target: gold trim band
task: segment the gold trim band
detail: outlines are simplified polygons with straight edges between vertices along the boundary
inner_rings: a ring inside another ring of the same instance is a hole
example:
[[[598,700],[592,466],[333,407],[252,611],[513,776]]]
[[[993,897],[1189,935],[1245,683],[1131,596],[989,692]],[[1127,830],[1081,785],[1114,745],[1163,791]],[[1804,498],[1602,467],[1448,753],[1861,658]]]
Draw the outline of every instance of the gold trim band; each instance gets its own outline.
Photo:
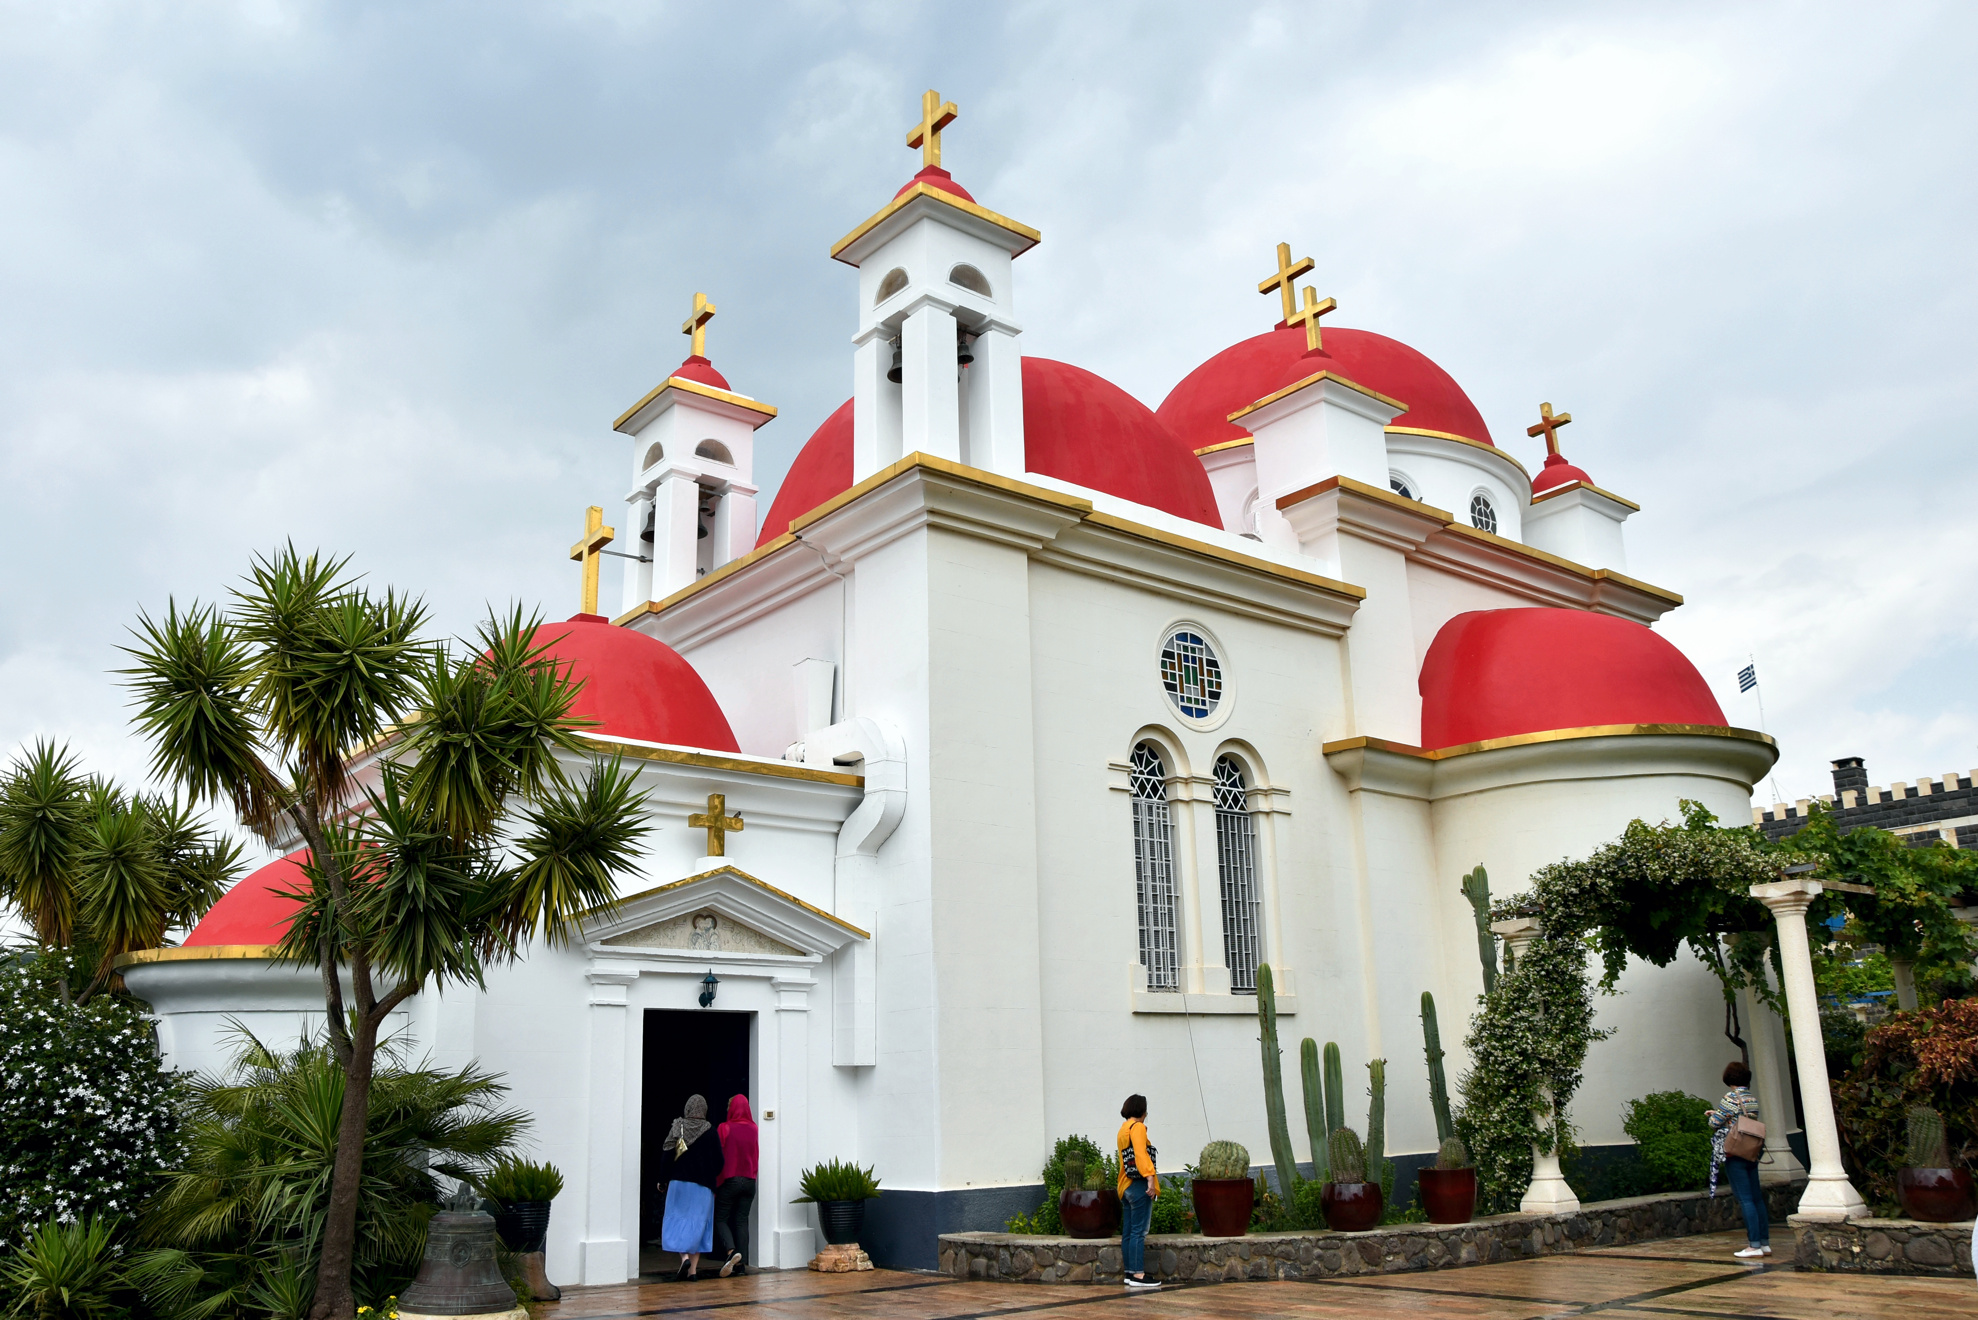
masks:
[[[1227,420],[1233,423],[1241,418],[1308,387],[1329,380],[1405,413],[1408,406],[1400,401],[1330,371],[1322,370],[1301,380],[1272,393],[1241,409],[1227,415]]]
[[[764,423],[778,415],[778,410],[772,405],[679,376],[670,376],[613,421],[612,429],[617,432],[630,419],[659,397],[661,393],[670,388],[698,395],[763,415]]]
[[[1254,437],[1246,436],[1239,439],[1227,441],[1193,450],[1195,456],[1199,457],[1209,454],[1234,448],[1254,444]]]
[[[1323,743],[1321,749],[1323,756],[1358,749],[1377,750],[1432,761],[1519,746],[1597,737],[1675,735],[1729,738],[1776,747],[1776,740],[1762,732],[1726,726],[1687,724],[1614,724],[1543,731],[1484,740],[1437,749],[1426,749],[1413,745],[1373,737],[1361,736]]]
[[[864,235],[918,198],[925,197],[952,207],[1027,241],[1013,256],[1018,255],[1041,242],[1041,232],[944,190],[935,188],[923,181],[914,184],[833,245],[829,255],[834,259],[843,260],[840,254]]]
[[[113,969],[120,970],[129,966],[186,961],[232,960],[274,960],[278,945],[204,945],[138,950],[119,955],[112,960]]]
[[[769,883],[737,867],[725,866],[700,873],[620,899],[616,905],[621,910],[635,901],[650,898],[717,875],[731,874],[781,899],[864,939],[871,939],[870,933]]]
[[[863,776],[839,771],[828,771],[787,762],[756,761],[726,754],[692,751],[648,744],[622,743],[580,736],[576,740],[588,749],[601,754],[618,754],[630,759],[684,765],[717,770],[729,773],[744,773],[861,788],[865,782]]]
[[[1533,495],[1531,502],[1536,504],[1560,494],[1576,489],[1586,489],[1638,512],[1642,506],[1590,482],[1572,481]]]
[[[1530,474],[1523,464],[1507,451],[1490,443],[1451,433],[1408,427],[1389,426],[1384,429],[1387,434],[1404,434],[1450,441],[1488,452],[1509,462],[1530,482]]]

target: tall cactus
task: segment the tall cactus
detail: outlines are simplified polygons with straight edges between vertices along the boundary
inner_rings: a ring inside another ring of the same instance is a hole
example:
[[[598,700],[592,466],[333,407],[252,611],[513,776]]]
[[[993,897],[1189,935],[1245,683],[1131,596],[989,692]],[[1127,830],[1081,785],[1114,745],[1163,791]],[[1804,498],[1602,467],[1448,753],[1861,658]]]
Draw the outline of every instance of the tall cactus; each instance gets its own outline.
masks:
[[[1295,1154],[1290,1137],[1283,1094],[1280,1048],[1278,1042],[1273,974],[1268,964],[1260,964],[1256,979],[1265,1100],[1272,1153],[1279,1181],[1279,1193],[1288,1200],[1299,1185]]]
[[[1369,1178],[1381,1185],[1384,1198],[1391,1201],[1395,1172],[1392,1163],[1385,1159],[1384,1151],[1385,1129],[1385,1059],[1375,1059],[1368,1063],[1370,1078],[1369,1096],[1370,1100],[1365,1148],[1365,1157]]]
[[[1302,1039],[1300,1067],[1304,1109],[1315,1179],[1322,1183],[1328,1180],[1329,1161],[1328,1132],[1325,1123],[1325,1094],[1322,1081],[1319,1049],[1312,1037]]]
[[[1461,881],[1461,891],[1471,904],[1476,927],[1485,994],[1494,991],[1498,973],[1498,964],[1495,938],[1490,929],[1490,900],[1488,878],[1484,867],[1480,864]]]
[[[1328,1042],[1324,1048],[1324,1067],[1326,1132],[1330,1134],[1345,1125],[1343,1077],[1340,1051],[1336,1043]]]
[[[1439,1143],[1449,1140],[1455,1134],[1443,1065],[1445,1054],[1440,1044],[1438,1020],[1432,993],[1424,991],[1421,997],[1421,1013],[1432,1109]]]

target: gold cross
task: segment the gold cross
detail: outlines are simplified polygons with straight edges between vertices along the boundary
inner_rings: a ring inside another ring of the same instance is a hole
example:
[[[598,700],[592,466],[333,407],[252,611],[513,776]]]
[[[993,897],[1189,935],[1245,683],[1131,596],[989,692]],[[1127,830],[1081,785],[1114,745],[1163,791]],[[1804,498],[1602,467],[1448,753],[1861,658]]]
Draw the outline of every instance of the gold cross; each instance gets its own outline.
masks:
[[[907,146],[920,148],[923,156],[923,167],[939,167],[941,163],[941,149],[940,132],[958,117],[958,109],[953,102],[943,102],[938,92],[930,89],[924,93],[922,100],[923,110],[921,121],[907,136]]]
[[[691,356],[705,357],[706,326],[716,314],[717,308],[707,300],[705,294],[697,291],[694,295],[690,317],[681,325],[682,333],[691,335]]]
[[[1277,272],[1258,285],[1258,293],[1265,294],[1277,289],[1281,298],[1284,322],[1288,324],[1294,319],[1296,309],[1294,282],[1297,277],[1311,271],[1314,265],[1312,258],[1300,258],[1294,263],[1290,256],[1290,247],[1288,243],[1278,243],[1277,248]]]
[[[1304,306],[1296,315],[1287,318],[1287,324],[1304,324],[1309,351],[1316,352],[1321,349],[1321,332],[1320,317],[1336,309],[1336,300],[1330,297],[1320,300],[1309,286],[1302,290]]]
[[[1527,428],[1528,436],[1535,437],[1544,434],[1549,454],[1555,456],[1560,453],[1555,430],[1573,421],[1569,413],[1554,414],[1551,403],[1547,402],[1541,405],[1541,422]]]
[[[591,506],[587,509],[585,535],[571,547],[570,560],[582,562],[581,613],[596,615],[598,600],[600,555],[604,546],[612,542],[615,536],[615,529],[602,525],[602,507]]]
[[[707,856],[716,857],[725,856],[725,834],[730,831],[739,832],[744,831],[744,822],[740,815],[729,816],[725,814],[725,794],[710,794],[707,799],[707,812],[691,814],[688,823],[691,828],[707,830]]]

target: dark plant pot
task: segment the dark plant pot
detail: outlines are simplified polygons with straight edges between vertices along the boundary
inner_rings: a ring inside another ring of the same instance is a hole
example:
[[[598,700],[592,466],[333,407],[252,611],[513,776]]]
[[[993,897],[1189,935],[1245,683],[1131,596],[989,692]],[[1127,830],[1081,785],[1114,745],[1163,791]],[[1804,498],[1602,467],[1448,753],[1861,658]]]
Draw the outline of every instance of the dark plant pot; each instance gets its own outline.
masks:
[[[1961,1169],[1943,1168],[1903,1168],[1898,1171],[1898,1194],[1904,1213],[1910,1219],[1932,1222],[1959,1222],[1972,1219],[1978,1208],[1974,1201],[1974,1183],[1971,1174]]]
[[[828,1244],[836,1245],[856,1243],[862,1230],[865,1207],[865,1200],[821,1201],[816,1203],[819,1223]]]
[[[1322,1205],[1327,1223],[1332,1230],[1342,1232],[1360,1232],[1376,1227],[1382,1215],[1383,1201],[1380,1184],[1367,1182],[1353,1183],[1327,1182],[1322,1191]]]
[[[1060,1216],[1065,1232],[1073,1238],[1099,1239],[1117,1236],[1121,1230],[1121,1206],[1117,1192],[1108,1188],[1094,1190],[1066,1188],[1061,1191],[1059,1201]]]
[[[1418,1189],[1420,1200],[1430,1222],[1445,1224],[1467,1223],[1473,1218],[1477,1188],[1475,1168],[1444,1170],[1425,1168],[1418,1172]]]
[[[520,1254],[542,1251],[551,1212],[551,1202],[515,1202],[499,1206],[493,1212],[497,1232],[504,1246],[513,1253]]]
[[[1248,1232],[1255,1201],[1255,1184],[1249,1179],[1208,1179],[1196,1177],[1189,1185],[1198,1223],[1198,1231],[1203,1235],[1221,1237],[1245,1236]]]

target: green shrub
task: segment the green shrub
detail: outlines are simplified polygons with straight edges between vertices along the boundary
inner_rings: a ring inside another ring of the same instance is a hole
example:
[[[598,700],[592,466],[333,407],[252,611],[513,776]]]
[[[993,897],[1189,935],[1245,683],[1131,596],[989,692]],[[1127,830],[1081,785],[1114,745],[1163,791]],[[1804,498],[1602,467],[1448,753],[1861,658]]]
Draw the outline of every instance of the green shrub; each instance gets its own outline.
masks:
[[[545,1163],[540,1164],[514,1159],[504,1159],[496,1162],[482,1181],[479,1189],[485,1197],[504,1205],[554,1201],[564,1187],[563,1177],[555,1166]]]
[[[1909,1109],[1925,1105],[1941,1115],[1950,1165],[1967,1168],[1978,1155],[1978,1000],[1944,1000],[1938,1007],[1894,1013],[1867,1033],[1859,1066],[1835,1082],[1836,1109],[1851,1179],[1877,1213],[1897,1213],[1896,1173],[1909,1162]]]
[[[1679,1091],[1654,1093],[1628,1103],[1622,1128],[1636,1143],[1639,1151],[1641,1188],[1644,1193],[1696,1190],[1708,1186],[1711,1157],[1711,1134],[1705,1113],[1712,1107],[1710,1101]]]
[[[0,1271],[16,1315],[32,1316],[37,1320],[108,1320],[125,1315],[134,1299],[110,1222],[92,1214],[68,1223],[48,1221],[27,1237]]]
[[[1160,1177],[1161,1189],[1153,1204],[1149,1233],[1194,1233],[1197,1223],[1188,1189],[1188,1178],[1163,1173]]]
[[[879,1196],[880,1186],[870,1167],[862,1169],[854,1164],[833,1159],[804,1171],[800,1181],[801,1195],[793,1200],[792,1204],[834,1201],[859,1201]]]
[[[1102,1151],[1095,1141],[1080,1134],[1058,1139],[1041,1175],[1045,1188],[1044,1200],[1035,1212],[1014,1216],[1005,1226],[1006,1232],[1048,1235],[1062,1234],[1063,1228],[1059,1208],[1059,1194],[1068,1185],[1093,1190],[1117,1187],[1117,1162]],[[1082,1178],[1070,1179],[1067,1172],[1073,1169],[1082,1170]]]

